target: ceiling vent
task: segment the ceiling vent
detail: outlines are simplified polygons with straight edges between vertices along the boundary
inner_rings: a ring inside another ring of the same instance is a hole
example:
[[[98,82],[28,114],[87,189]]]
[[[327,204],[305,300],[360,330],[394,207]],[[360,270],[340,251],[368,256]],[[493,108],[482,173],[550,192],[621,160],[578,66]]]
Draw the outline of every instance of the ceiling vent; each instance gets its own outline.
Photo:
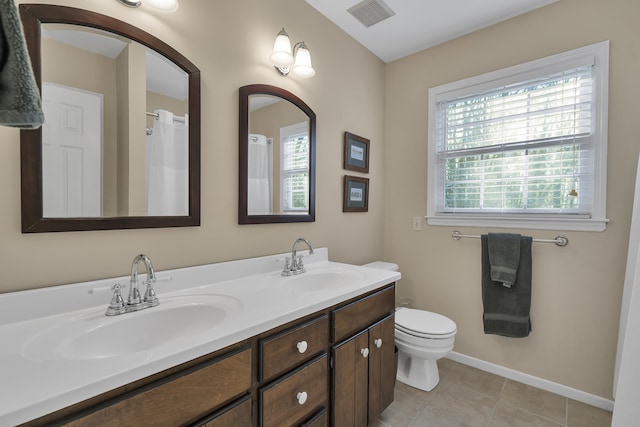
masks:
[[[348,12],[367,28],[395,15],[395,12],[382,0],[365,0],[348,9]]]

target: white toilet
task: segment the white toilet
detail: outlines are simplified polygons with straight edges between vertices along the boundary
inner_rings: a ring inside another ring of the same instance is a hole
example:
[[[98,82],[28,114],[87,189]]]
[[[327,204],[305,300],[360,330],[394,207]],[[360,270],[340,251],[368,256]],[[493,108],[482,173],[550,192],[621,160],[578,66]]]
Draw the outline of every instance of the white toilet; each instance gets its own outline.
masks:
[[[436,361],[445,356],[453,349],[457,328],[455,322],[445,316],[427,311],[403,307],[396,309],[395,318],[395,343],[398,348],[398,361],[397,380],[416,388],[426,391],[432,390],[439,383],[439,374]],[[398,271],[398,265],[393,263],[379,262],[372,262],[364,267],[377,268]]]

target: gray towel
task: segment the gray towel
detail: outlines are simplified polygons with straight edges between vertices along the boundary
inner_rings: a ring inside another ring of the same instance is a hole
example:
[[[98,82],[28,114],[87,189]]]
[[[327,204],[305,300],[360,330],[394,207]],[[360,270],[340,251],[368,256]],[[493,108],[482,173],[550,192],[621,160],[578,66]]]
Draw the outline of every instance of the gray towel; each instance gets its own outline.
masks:
[[[517,274],[518,265],[520,261],[520,254],[521,234],[496,233],[488,233],[488,245],[489,261],[491,266],[490,271],[492,281],[502,282],[503,286],[510,287],[515,283]]]
[[[501,282],[492,281],[490,273],[491,267],[489,259],[488,235],[481,235],[482,251],[482,290],[483,312],[484,333],[500,335],[510,337],[527,337],[532,329],[530,317],[531,296],[532,262],[531,251],[532,237],[522,236],[520,240],[520,253],[517,278],[513,286],[509,288],[503,286]]]
[[[44,121],[44,115],[42,111],[40,95],[34,76],[30,60],[27,51],[23,28],[15,5],[13,0],[0,0],[0,125],[28,129],[38,129]]]

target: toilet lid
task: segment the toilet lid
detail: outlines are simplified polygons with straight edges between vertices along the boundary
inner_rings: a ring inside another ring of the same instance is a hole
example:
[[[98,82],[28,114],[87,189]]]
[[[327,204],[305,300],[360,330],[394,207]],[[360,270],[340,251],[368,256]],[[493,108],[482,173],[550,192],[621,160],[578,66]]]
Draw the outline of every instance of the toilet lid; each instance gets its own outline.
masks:
[[[397,328],[412,334],[419,334],[433,336],[442,336],[449,335],[456,332],[456,324],[450,319],[442,315],[428,311],[406,308],[398,308],[395,314],[395,322]]]

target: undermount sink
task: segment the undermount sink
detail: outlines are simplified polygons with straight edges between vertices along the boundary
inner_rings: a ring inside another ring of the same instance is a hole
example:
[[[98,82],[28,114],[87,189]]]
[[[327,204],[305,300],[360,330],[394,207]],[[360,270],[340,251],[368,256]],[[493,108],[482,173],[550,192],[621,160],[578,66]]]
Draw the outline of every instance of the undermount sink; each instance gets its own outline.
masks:
[[[64,319],[43,330],[27,342],[23,348],[23,354],[27,357],[39,360],[52,360],[61,359],[78,360],[110,358],[149,351],[170,345],[193,342],[242,308],[242,304],[238,299],[223,295],[203,295],[176,296],[164,299],[160,298],[160,305],[140,311],[114,316],[104,316],[104,309],[93,309],[76,316]]]
[[[344,269],[336,269],[332,270],[324,270],[308,271],[298,275],[281,278],[283,287],[287,290],[295,293],[324,292],[338,288],[348,288],[356,285],[366,278],[366,274],[359,271]]]

